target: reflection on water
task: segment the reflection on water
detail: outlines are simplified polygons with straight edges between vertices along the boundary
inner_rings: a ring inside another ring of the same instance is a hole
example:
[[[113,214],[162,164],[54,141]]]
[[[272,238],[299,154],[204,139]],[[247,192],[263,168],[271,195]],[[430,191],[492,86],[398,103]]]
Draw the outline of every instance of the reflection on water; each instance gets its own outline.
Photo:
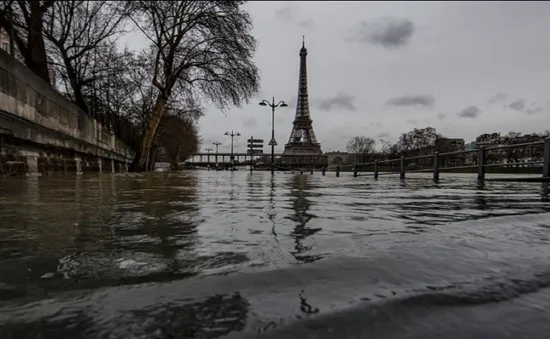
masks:
[[[345,325],[333,314],[362,305],[376,305],[389,299],[401,307],[423,301],[422,307],[461,300],[473,305],[491,303],[496,297],[519,298],[526,293],[543,293],[550,284],[549,251],[549,184],[488,182],[478,186],[473,175],[446,175],[436,184],[426,175],[409,176],[404,182],[388,176],[381,179],[281,174],[271,176],[269,172],[198,172],[0,178],[0,337],[43,338],[210,338],[240,334],[274,333],[297,320],[306,322],[321,316],[336,317],[329,322],[278,334],[274,337],[291,337],[301,332],[338,338],[334,328]],[[379,329],[407,327],[392,317],[383,320],[393,325]],[[362,309],[348,316],[373,313]],[[533,328],[542,328],[545,324],[532,324]],[[522,306],[521,313],[532,314]],[[358,332],[361,325],[350,325]]]
[[[295,259],[301,262],[313,262],[322,258],[322,255],[307,255],[307,252],[311,250],[312,246],[308,246],[304,245],[304,241],[309,237],[321,230],[321,228],[314,228],[308,227],[308,223],[316,215],[310,214],[309,210],[311,204],[309,199],[310,186],[308,181],[309,177],[307,176],[298,175],[290,177],[290,194],[292,201],[292,208],[295,212],[287,218],[297,224],[290,235],[295,239],[294,251],[291,252]]]
[[[149,318],[150,312],[144,312],[144,320],[148,321],[148,327],[145,328],[145,333],[156,333],[158,338],[216,338],[227,334],[232,331],[239,331],[244,328],[248,307],[248,302],[237,293],[231,296],[223,295],[218,295],[208,298],[201,302],[196,302],[182,306],[175,305],[167,308],[163,308],[161,312],[156,312],[153,318]],[[138,311],[133,313],[139,317]]]
[[[50,317],[40,321],[18,323],[13,321],[0,329],[0,337],[5,338],[11,337],[20,339],[41,338],[67,338],[67,339],[102,336],[107,337],[126,337],[130,331],[134,337],[155,338],[161,339],[168,338],[216,338],[226,335],[232,331],[240,331],[244,328],[249,304],[240,294],[231,295],[216,295],[197,302],[182,304],[161,304],[151,309],[143,310],[134,310],[123,316],[137,323],[131,324],[126,323],[125,319],[110,319],[114,326],[107,331],[94,328],[93,315],[89,315],[89,309],[75,309],[68,315],[61,317]]]
[[[269,188],[270,186],[269,195],[269,210],[267,213],[268,217],[272,224],[271,232],[274,240],[280,254],[280,245],[277,234],[276,229],[276,224],[275,219],[277,215],[277,211],[275,201],[275,178],[276,177],[272,176],[269,181]]]

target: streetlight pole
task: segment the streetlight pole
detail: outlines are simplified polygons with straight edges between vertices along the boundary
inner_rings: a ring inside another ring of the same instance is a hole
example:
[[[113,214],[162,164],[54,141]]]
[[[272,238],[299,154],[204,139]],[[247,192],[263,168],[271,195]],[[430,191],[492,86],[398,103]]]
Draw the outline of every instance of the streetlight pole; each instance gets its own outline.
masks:
[[[277,144],[275,140],[274,127],[274,120],[275,108],[280,106],[281,107],[287,107],[288,105],[283,101],[281,101],[276,104],[275,103],[275,99],[273,96],[271,104],[270,102],[266,100],[262,100],[259,104],[261,106],[267,106],[271,107],[272,111],[272,137],[270,143],[269,141],[269,145],[271,145],[271,169],[272,175],[274,172],[274,161],[275,163],[274,154],[274,148]]]
[[[231,151],[230,155],[231,165],[231,171],[233,171],[234,160],[233,151],[233,140],[235,136],[240,136],[240,133],[238,132],[234,132],[232,129],[231,133],[229,132],[225,132],[225,136],[226,135],[231,137]]]
[[[222,143],[218,141],[214,142],[213,145],[215,145],[216,149],[215,158],[215,162],[216,168],[217,170],[218,164],[218,145],[219,147]]]
[[[207,153],[207,162],[209,166],[210,164],[210,152],[214,149],[210,148],[206,148],[205,150]]]

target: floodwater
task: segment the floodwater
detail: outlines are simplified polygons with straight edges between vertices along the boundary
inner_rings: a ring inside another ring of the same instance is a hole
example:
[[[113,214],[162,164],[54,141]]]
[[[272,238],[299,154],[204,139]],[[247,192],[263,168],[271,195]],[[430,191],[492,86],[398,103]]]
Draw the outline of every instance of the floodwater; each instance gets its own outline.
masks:
[[[547,184],[486,182],[483,187],[476,186],[475,175],[442,174],[439,184],[420,174],[401,182],[394,176],[353,178],[349,172],[336,179],[334,173],[307,175],[261,172],[190,171],[177,173],[117,174],[0,178],[0,338],[257,338],[546,338],[550,332],[550,217],[549,192]]]

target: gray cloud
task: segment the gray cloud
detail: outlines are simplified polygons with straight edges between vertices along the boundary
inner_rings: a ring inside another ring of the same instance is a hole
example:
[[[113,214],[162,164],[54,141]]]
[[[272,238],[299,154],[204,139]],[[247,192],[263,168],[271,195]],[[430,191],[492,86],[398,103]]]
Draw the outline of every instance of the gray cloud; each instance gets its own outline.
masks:
[[[376,137],[380,139],[390,138],[391,136],[391,134],[387,132],[383,132],[379,134]]]
[[[516,100],[514,100],[506,106],[518,112],[526,113],[526,114],[530,115],[539,113],[543,111],[542,107],[537,106],[536,103],[534,103],[528,104],[527,100],[525,98],[521,98]]]
[[[292,21],[293,16],[292,13],[292,9],[289,5],[285,5],[279,9],[275,11],[275,17],[280,20],[285,21],[287,22]]]
[[[407,123],[410,124],[414,125],[418,124],[418,121],[413,119],[407,120]]]
[[[439,113],[437,116],[438,119],[440,120],[444,120],[446,118],[448,114],[443,113]]]
[[[525,113],[529,115],[537,114],[543,112],[543,108],[539,107],[533,107],[525,110]]]
[[[490,99],[488,103],[490,105],[497,103],[506,101],[506,99],[510,96],[507,94],[503,93],[499,93]]]
[[[528,99],[521,98],[510,101],[510,95],[504,93],[500,93],[492,97],[489,101],[487,105],[502,104],[504,108],[512,109],[512,110],[530,115],[541,113],[544,109],[539,105],[534,102],[529,103]]]
[[[371,125],[376,127],[380,127],[384,125],[383,124],[379,122],[372,122]]]
[[[478,116],[481,112],[481,110],[476,106],[470,106],[464,109],[460,112],[456,115],[462,118],[474,118]]]
[[[526,99],[521,98],[514,101],[509,104],[508,107],[512,108],[514,110],[522,112],[526,109]]]
[[[435,99],[431,95],[425,94],[421,95],[418,94],[414,95],[405,95],[398,97],[391,98],[386,101],[386,105],[397,106],[411,106],[430,107],[434,106]]]
[[[410,20],[403,18],[386,18],[371,22],[361,21],[356,31],[356,36],[352,37],[351,40],[368,43],[374,45],[378,45],[387,48],[397,48],[407,45],[413,35],[415,29],[414,25]]]
[[[289,5],[285,5],[279,9],[275,11],[275,17],[279,20],[285,22],[294,23],[303,28],[309,28],[314,27],[315,23],[312,19],[299,20],[295,19],[296,15],[294,15],[293,8]]]
[[[315,106],[324,111],[330,111],[333,109],[341,109],[351,111],[356,111],[356,106],[354,105],[355,97],[346,93],[340,92],[335,97],[326,99],[316,100],[314,101]]]
[[[297,22],[298,26],[305,28],[310,28],[314,26],[315,26],[315,22],[312,20],[302,20]]]

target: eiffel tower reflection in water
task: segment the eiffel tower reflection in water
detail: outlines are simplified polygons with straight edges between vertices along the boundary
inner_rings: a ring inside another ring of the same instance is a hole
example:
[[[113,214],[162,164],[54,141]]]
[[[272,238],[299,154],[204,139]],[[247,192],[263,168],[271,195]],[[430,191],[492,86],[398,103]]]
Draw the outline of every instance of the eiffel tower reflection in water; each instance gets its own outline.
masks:
[[[321,255],[317,255],[307,254],[312,250],[312,245],[304,245],[304,242],[308,240],[307,238],[313,235],[321,230],[321,228],[313,228],[307,225],[315,216],[309,212],[311,205],[309,198],[311,189],[308,176],[300,175],[295,175],[290,178],[289,185],[291,189],[290,194],[292,202],[292,209],[294,210],[294,214],[286,217],[296,223],[291,235],[295,242],[294,251],[290,252],[298,262],[313,262],[323,258]]]

